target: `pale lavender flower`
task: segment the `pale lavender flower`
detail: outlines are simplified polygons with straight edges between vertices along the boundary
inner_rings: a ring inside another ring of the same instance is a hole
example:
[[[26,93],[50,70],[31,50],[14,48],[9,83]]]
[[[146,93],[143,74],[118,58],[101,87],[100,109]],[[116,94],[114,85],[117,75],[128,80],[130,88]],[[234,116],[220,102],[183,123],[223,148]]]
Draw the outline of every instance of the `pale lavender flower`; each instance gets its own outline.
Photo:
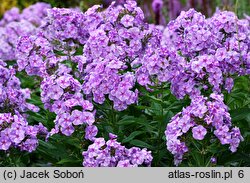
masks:
[[[206,135],[207,131],[206,128],[205,128],[201,125],[197,125],[199,126],[196,126],[192,128],[193,138],[199,140],[203,140],[205,135]]]

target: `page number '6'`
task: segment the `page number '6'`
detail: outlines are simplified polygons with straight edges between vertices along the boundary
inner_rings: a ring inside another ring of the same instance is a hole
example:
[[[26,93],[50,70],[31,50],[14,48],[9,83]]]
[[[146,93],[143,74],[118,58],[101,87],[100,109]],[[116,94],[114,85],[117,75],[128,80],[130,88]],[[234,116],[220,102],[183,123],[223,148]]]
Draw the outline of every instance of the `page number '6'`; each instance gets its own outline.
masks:
[[[239,178],[243,178],[244,176],[244,171],[243,170],[239,170],[238,172],[238,176]]]

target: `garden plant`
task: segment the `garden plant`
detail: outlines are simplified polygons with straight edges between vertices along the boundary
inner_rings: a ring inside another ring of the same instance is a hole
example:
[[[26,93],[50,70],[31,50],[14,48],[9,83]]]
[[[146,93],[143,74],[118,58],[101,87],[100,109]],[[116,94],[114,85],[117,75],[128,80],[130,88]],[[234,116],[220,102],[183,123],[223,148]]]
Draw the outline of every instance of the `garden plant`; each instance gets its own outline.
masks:
[[[239,18],[236,11],[230,11],[218,9],[209,17],[192,8],[180,12],[177,17],[173,17],[163,20],[164,4],[163,0],[155,0],[150,4],[155,15],[153,22],[147,21],[148,16],[134,0],[126,1],[110,2],[105,5],[95,5],[83,11],[79,8],[60,8],[41,2],[32,5],[22,10],[15,7],[5,12],[0,22],[0,166],[73,166],[96,167],[187,166],[250,166],[250,17],[246,14]]]

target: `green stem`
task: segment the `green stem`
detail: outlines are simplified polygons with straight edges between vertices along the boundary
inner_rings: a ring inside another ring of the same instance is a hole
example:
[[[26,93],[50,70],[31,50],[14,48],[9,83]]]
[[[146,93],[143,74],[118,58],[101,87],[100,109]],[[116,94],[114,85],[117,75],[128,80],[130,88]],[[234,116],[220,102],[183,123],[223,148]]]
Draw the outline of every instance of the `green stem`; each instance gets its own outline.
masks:
[[[157,161],[156,166],[159,166],[160,158],[160,152],[161,148],[160,146],[163,134],[164,134],[163,123],[164,125],[164,119],[163,114],[164,116],[163,100],[163,88],[161,85],[161,88],[160,88],[162,92],[161,91],[160,96],[157,97],[162,101],[161,104],[161,116],[159,121],[158,122],[158,131],[157,146]]]
[[[115,134],[117,135],[118,132],[118,128],[117,123],[115,111],[112,104],[110,104],[111,106],[111,124]]]
[[[238,4],[239,0],[236,0],[235,7],[235,13],[237,17],[238,15],[237,16],[238,11]]]
[[[202,152],[193,140],[193,143],[196,148],[199,152],[200,154]]]

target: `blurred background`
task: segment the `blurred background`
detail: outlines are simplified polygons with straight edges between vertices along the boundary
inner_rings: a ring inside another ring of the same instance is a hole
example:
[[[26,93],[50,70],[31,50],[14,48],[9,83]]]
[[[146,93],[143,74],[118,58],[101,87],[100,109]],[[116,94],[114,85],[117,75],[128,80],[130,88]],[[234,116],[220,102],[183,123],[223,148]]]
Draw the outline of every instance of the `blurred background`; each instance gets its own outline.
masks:
[[[144,12],[149,22],[163,25],[167,23],[168,21],[173,19],[177,17],[182,10],[187,10],[190,8],[194,8],[202,13],[208,17],[212,15],[216,10],[218,8],[222,10],[228,10],[236,12],[241,19],[245,14],[250,14],[250,0],[137,0],[138,4],[140,5]],[[0,17],[2,17],[5,11],[10,9],[15,6],[22,9],[28,6],[37,2],[45,2],[51,4],[52,7],[80,7],[84,11],[90,7],[95,4],[103,4],[104,7],[107,7],[113,0],[0,0]],[[152,6],[153,1],[162,5],[160,12],[155,12]],[[125,0],[116,0],[117,5],[125,2]],[[160,15],[160,21],[159,18]]]

